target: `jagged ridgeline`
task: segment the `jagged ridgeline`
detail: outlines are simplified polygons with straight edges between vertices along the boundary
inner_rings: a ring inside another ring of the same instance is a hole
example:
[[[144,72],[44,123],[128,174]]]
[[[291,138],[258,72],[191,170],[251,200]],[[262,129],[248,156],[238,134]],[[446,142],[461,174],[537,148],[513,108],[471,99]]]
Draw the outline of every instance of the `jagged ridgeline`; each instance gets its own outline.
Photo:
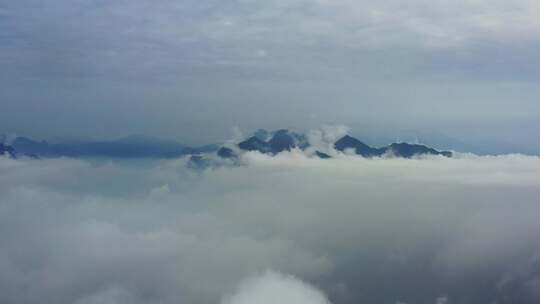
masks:
[[[268,132],[264,130],[259,130],[245,140],[238,143],[234,146],[223,146],[217,152],[218,156],[225,158],[233,158],[237,157],[239,152],[244,151],[257,151],[261,153],[274,155],[294,149],[306,150],[310,146],[305,135],[296,133],[285,129],[281,129],[273,132]],[[410,158],[423,155],[439,155],[447,157],[452,157],[452,152],[448,151],[439,151],[421,144],[399,143],[393,143],[387,146],[381,147],[372,147],[349,135],[345,135],[336,141],[333,146],[335,150],[343,152],[350,152],[368,158],[386,156],[390,156],[406,158]],[[328,151],[321,151],[315,150],[314,155],[322,159],[332,158]]]
[[[133,136],[110,141],[67,141],[52,143],[45,141],[37,141],[23,137],[16,137],[8,141],[5,136],[0,142],[0,155],[6,155],[13,158],[20,156],[36,158],[59,157],[102,157],[125,158],[176,158],[192,154],[193,162],[202,164],[208,160],[202,155],[210,155],[217,152],[218,157],[229,159],[237,158],[241,153],[248,151],[256,151],[264,154],[273,155],[294,149],[305,151],[309,154],[324,159],[330,158],[338,151],[356,154],[366,158],[379,157],[384,156],[410,158],[422,155],[440,155],[448,157],[452,157],[452,152],[446,151],[440,151],[420,144],[396,143],[381,147],[373,147],[349,135],[345,135],[332,144],[334,149],[318,149],[310,145],[306,135],[283,129],[271,132],[260,129],[243,141],[230,145],[220,146],[211,144],[199,147],[189,147],[175,141]]]

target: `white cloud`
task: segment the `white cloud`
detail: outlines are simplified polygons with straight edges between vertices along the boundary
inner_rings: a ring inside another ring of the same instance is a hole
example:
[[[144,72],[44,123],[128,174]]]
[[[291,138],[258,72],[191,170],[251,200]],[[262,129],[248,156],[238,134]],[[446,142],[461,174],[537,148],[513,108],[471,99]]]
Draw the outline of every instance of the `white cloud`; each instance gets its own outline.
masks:
[[[450,300],[472,292],[479,301],[501,299],[509,291],[496,285],[517,265],[532,259],[540,249],[537,199],[540,193],[540,158],[516,155],[488,157],[466,155],[451,159],[435,157],[420,159],[366,159],[344,155],[328,160],[307,157],[297,150],[274,157],[253,153],[242,155],[241,166],[212,168],[199,173],[186,169],[184,160],[138,162],[106,162],[63,159],[49,160],[13,160],[0,157],[0,237],[2,244],[0,255],[0,303],[92,303],[98,301],[142,303],[217,303],[227,294],[227,304],[285,289],[292,294],[282,300],[312,296],[321,301],[326,298],[308,285],[318,286],[335,304],[366,302],[432,302],[444,292]],[[299,280],[276,274],[257,276],[267,269],[290,274]],[[535,271],[529,271],[523,284],[535,282]],[[495,282],[489,289],[480,282]],[[255,277],[246,284],[240,284],[247,277]]]
[[[328,125],[318,129],[310,130],[307,135],[307,139],[310,146],[307,152],[312,153],[318,151],[332,155],[337,155],[337,151],[335,151],[334,147],[334,143],[349,132],[350,130],[349,128],[343,125]]]
[[[329,302],[322,292],[296,278],[269,271],[262,275],[251,278],[242,283],[234,294],[225,298],[221,304],[253,304],[251,303],[266,304],[278,303],[285,304],[329,304]]]

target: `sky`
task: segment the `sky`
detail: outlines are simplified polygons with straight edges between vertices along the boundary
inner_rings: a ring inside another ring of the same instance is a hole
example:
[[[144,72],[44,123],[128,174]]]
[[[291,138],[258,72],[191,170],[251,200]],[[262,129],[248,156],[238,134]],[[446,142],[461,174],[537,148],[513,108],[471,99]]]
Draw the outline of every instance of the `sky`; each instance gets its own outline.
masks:
[[[82,138],[113,138],[134,134],[172,138],[188,144],[202,144],[229,139],[235,126],[244,130],[290,128],[302,131],[325,124],[345,124],[356,134],[386,138],[410,131],[444,135],[462,141],[515,145],[517,150],[540,152],[540,144],[534,141],[540,128],[540,86],[540,4],[533,0],[414,0],[410,1],[318,0],[234,0],[230,1],[208,0],[159,1],[127,0],[112,1],[98,0],[3,0],[0,6],[0,133],[13,133],[39,138],[77,137]]]
[[[194,171],[186,167],[187,159],[144,161],[92,161],[66,158],[40,159],[0,157],[0,302],[14,304],[56,303],[61,304],[275,304],[456,304],[535,304],[540,302],[540,239],[539,232],[540,157],[518,155],[480,156],[465,154],[449,158],[435,156],[412,159],[394,158],[367,159],[354,155],[336,154],[333,159],[323,160],[295,150],[272,156],[251,152],[240,155],[239,165],[222,164],[202,171]]]

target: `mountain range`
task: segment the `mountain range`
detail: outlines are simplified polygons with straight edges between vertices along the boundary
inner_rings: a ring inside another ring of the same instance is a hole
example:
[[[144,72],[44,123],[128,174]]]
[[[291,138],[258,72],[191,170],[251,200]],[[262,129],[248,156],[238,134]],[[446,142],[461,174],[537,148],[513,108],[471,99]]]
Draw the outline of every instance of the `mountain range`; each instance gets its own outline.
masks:
[[[188,155],[213,152],[217,150],[219,146],[213,144],[199,147],[189,147],[172,140],[165,140],[140,136],[131,136],[109,141],[94,141],[72,140],[63,141],[55,143],[50,143],[46,141],[38,141],[25,137],[17,137],[11,140],[9,145],[3,144],[6,147],[11,147],[13,155],[24,155],[32,157],[48,158],[53,157],[100,157],[123,158],[174,158]]]
[[[220,158],[235,158],[243,151],[257,151],[265,154],[274,155],[294,149],[304,150],[309,149],[310,145],[305,135],[283,129],[271,132],[260,129],[251,136],[233,145],[220,146],[213,144],[197,147],[189,147],[175,141],[138,136],[132,136],[110,141],[92,141],[74,140],[52,143],[45,141],[38,141],[25,137],[16,137],[9,141],[9,146],[6,142],[0,143],[0,154],[7,154],[12,157],[25,156],[36,158],[65,157],[100,157],[123,158],[175,158],[190,155],[197,156],[192,158],[195,163],[203,163],[206,159],[200,155],[216,153]],[[440,151],[420,144],[396,143],[381,147],[373,147],[349,135],[345,135],[336,141],[333,146],[336,151],[353,153],[368,158],[386,156],[409,158],[420,155],[440,155],[448,157],[452,157],[452,152],[446,151]],[[322,159],[332,158],[330,152],[315,150],[314,155]]]
[[[270,133],[266,133],[259,130],[252,136],[240,142],[233,147],[221,147],[217,152],[218,156],[225,158],[231,158],[238,157],[234,150],[247,151],[257,151],[261,153],[275,155],[284,151],[289,151],[295,148],[302,150],[306,150],[310,146],[305,135],[295,133],[285,129],[281,129]],[[351,151],[353,153],[366,158],[379,157],[387,155],[396,157],[409,158],[421,155],[439,155],[447,157],[452,157],[452,152],[448,151],[439,151],[424,145],[405,143],[393,143],[387,146],[377,148],[372,147],[357,139],[349,135],[345,135],[336,141],[333,145],[335,150],[343,152]],[[330,154],[316,150],[315,155],[323,159],[331,158]],[[269,136],[261,137],[260,134],[269,134]]]

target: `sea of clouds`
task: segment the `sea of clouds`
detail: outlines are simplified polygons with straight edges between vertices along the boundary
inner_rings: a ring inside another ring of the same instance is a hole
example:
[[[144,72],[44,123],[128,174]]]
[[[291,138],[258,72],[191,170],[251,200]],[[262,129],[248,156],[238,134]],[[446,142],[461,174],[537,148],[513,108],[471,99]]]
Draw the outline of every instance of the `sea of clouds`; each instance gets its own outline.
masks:
[[[143,161],[55,159],[11,159],[0,156],[0,303],[140,304],[144,303],[227,304],[269,303],[300,304],[388,304],[495,303],[531,304],[540,302],[540,157],[518,155],[492,156],[458,155],[454,158],[428,157],[413,159],[384,158],[372,159],[336,154],[333,159],[320,160],[300,151],[291,151],[274,157],[250,152],[242,155],[237,165],[214,166],[203,170],[189,170],[186,159]]]

